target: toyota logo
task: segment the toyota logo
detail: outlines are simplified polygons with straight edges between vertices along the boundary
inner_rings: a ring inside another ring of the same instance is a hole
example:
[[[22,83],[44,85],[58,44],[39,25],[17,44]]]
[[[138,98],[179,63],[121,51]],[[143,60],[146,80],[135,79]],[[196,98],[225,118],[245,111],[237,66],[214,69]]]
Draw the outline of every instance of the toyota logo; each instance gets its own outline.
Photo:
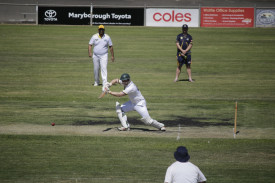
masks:
[[[56,16],[57,14],[55,10],[48,10],[45,12],[45,16],[49,18],[52,18]]]

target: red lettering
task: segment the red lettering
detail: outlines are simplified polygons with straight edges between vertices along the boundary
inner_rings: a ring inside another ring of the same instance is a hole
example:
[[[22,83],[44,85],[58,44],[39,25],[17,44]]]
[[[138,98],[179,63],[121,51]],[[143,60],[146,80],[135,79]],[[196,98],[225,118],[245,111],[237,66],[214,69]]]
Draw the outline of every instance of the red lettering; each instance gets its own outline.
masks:
[[[156,15],[159,15],[161,18],[162,14],[158,13],[156,13],[153,15],[153,19],[156,21],[160,21],[161,19],[162,18],[156,19]]]
[[[167,13],[163,14],[163,20],[167,22],[169,22],[171,19],[171,14]],[[168,15],[169,19],[166,19],[165,16]]]
[[[187,13],[184,15],[185,17],[184,21],[186,22],[190,22],[191,20],[191,14],[189,13]]]
[[[172,12],[172,22],[174,22],[174,9]]]
[[[172,22],[176,21],[177,22],[181,22],[185,21],[186,22],[190,22],[192,19],[192,15],[189,13],[181,14],[183,13],[176,13],[176,15],[174,10],[170,13],[166,13],[162,14],[158,12],[154,14],[153,15],[153,19],[158,22],[159,21],[163,20],[163,21],[167,22],[171,21]]]
[[[175,16],[176,21],[178,22],[182,22],[183,18],[183,14],[181,13],[177,13]]]

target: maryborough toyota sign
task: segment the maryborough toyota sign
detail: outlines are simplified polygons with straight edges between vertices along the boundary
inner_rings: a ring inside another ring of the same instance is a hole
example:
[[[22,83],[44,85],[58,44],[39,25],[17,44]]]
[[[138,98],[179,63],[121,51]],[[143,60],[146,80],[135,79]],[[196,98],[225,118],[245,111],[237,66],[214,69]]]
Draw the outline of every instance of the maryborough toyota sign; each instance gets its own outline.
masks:
[[[81,13],[76,14],[78,13],[69,12],[68,14],[68,18],[72,18],[81,19],[85,18],[89,18],[92,16],[90,14],[86,14],[84,11],[81,15]]]
[[[54,10],[50,10],[50,9],[46,11],[45,12],[45,16],[44,20],[47,21],[57,21],[56,15],[57,15],[56,11]]]
[[[93,11],[93,15],[92,20],[93,18],[93,24],[97,25],[100,24],[119,25],[138,26],[143,26],[144,24],[144,9],[142,8],[94,8]]]
[[[107,14],[93,14],[92,17],[94,19],[101,19],[103,20],[112,19],[110,18],[119,20],[126,19],[131,19],[131,15],[126,14],[124,15],[117,15],[114,13],[108,14],[110,13],[105,13]]]
[[[75,25],[89,25],[90,23],[90,8],[88,7],[76,7],[78,8],[70,7],[38,7],[38,23],[41,24],[56,24]]]
[[[38,24],[54,24],[77,25],[90,25],[91,16],[89,7],[75,7],[77,8],[71,7],[38,7]],[[93,24],[98,25],[96,24],[125,25],[130,25],[128,26],[137,25],[144,25],[144,10],[141,8],[94,8],[92,16]]]

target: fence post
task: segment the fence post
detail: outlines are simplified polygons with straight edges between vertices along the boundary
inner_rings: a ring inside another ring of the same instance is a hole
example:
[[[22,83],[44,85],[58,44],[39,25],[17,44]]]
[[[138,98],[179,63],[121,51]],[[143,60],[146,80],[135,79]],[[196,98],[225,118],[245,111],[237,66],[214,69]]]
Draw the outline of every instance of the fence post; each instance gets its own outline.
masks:
[[[146,8],[147,10],[146,6],[146,2],[144,5],[144,25],[146,28]]]
[[[38,2],[37,0],[36,9],[36,25],[38,25]]]
[[[92,21],[93,17],[92,19],[93,13],[93,6],[91,2],[90,9],[90,26],[94,25],[93,24],[93,19]]]
[[[256,4],[254,4],[254,29],[256,26],[256,8],[257,8]]]
[[[198,21],[199,26],[197,27],[201,27],[201,4],[199,4],[199,15],[198,20],[199,22]]]

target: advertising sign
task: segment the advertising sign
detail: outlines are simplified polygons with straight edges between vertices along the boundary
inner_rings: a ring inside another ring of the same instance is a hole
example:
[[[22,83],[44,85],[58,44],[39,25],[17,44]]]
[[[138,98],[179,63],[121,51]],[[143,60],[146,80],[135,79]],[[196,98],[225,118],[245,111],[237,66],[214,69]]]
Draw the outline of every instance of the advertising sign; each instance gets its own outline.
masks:
[[[212,7],[209,7],[205,8],[201,8],[201,27],[253,27],[254,25],[254,8],[240,8],[236,7],[235,9],[234,7],[228,8]]]
[[[147,9],[146,10],[146,26],[166,27],[180,27],[184,24],[186,24],[190,27],[198,27],[199,25],[199,9],[161,9],[153,8],[149,8]]]
[[[137,26],[143,26],[144,24],[144,9],[142,8],[94,8],[92,18],[93,16],[93,24],[97,25],[99,24],[118,25]]]
[[[38,24],[56,24],[75,25],[89,25],[90,23],[90,8],[88,7],[38,7]]]
[[[92,15],[90,13],[90,7],[38,7],[38,24],[54,24],[77,25],[90,25],[90,18],[92,17],[92,24],[98,25],[99,24],[118,25],[122,25],[135,26],[133,25],[144,26],[144,8],[94,8]]]
[[[275,27],[275,9],[256,9],[256,27]]]

